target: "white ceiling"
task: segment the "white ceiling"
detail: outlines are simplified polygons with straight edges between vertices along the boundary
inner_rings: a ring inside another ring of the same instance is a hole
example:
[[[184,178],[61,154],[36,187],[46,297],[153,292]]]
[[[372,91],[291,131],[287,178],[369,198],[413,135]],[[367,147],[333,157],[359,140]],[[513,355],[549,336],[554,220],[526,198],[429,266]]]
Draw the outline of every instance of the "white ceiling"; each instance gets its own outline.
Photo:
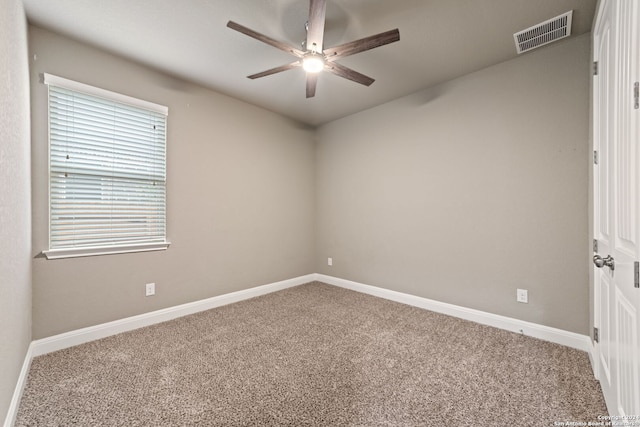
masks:
[[[247,75],[292,62],[294,57],[226,27],[227,20],[232,20],[280,41],[299,47],[305,36],[304,24],[307,18],[309,1],[302,0],[23,0],[30,23],[67,35],[199,84],[314,126],[360,111],[515,57],[514,33],[573,9],[572,37],[590,31],[597,0],[327,0],[325,48],[396,28],[400,30],[401,41],[342,59],[338,62],[376,79],[369,88],[327,73],[320,75],[315,98],[305,99],[305,72],[299,68],[255,80],[246,79]]]

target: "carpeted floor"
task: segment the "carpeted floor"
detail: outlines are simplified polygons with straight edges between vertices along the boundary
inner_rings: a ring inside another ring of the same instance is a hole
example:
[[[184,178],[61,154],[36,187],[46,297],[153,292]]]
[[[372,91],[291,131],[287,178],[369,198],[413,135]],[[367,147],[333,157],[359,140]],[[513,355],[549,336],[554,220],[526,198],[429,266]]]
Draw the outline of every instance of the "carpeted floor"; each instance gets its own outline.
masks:
[[[607,413],[599,384],[593,377],[587,354],[578,350],[315,282],[34,358],[15,426],[219,426],[312,425],[319,426],[552,426],[562,422],[594,421]]]

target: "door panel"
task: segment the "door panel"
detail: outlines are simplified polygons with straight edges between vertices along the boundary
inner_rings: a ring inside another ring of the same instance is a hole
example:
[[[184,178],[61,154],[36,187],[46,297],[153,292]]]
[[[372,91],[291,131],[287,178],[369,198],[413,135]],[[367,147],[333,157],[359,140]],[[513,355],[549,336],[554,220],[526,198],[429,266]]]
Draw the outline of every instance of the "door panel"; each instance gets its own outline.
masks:
[[[637,141],[632,140],[632,135],[633,85],[631,61],[632,38],[626,34],[632,34],[633,23],[633,6],[635,2],[627,1],[616,1],[617,11],[617,27],[616,65],[617,73],[615,81],[614,96],[618,99],[614,106],[616,113],[616,125],[613,130],[614,134],[616,157],[615,174],[616,212],[616,249],[624,252],[634,259],[638,253],[637,242],[637,220],[638,190],[637,185],[638,177],[636,173],[637,161]]]
[[[594,309],[596,325],[600,332],[600,341],[596,346],[599,377],[610,415],[640,415],[640,289],[634,286],[634,262],[640,260],[640,220],[639,205],[640,201],[639,110],[635,108],[634,85],[638,80],[640,49],[638,26],[640,22],[639,0],[602,0],[594,32],[594,58],[598,63],[598,72],[593,84],[594,146],[600,161],[594,167],[594,236],[598,241],[598,255],[603,257],[611,256],[615,261],[594,270]]]
[[[639,414],[638,409],[638,375],[638,361],[640,357],[637,344],[638,331],[637,327],[638,321],[637,311],[631,302],[618,290],[616,290],[616,329],[618,333],[617,339],[619,346],[617,370],[617,378],[619,378],[617,392],[619,399],[618,405],[620,415],[635,415]]]
[[[610,1],[603,1],[594,36],[594,57],[598,65],[597,75],[594,79],[593,91],[594,97],[594,149],[597,154],[597,163],[594,162],[594,237],[598,240],[598,253],[604,256],[611,252],[612,202],[612,177],[610,172],[612,145],[613,90],[610,70],[613,56],[613,40],[611,32],[611,24]],[[595,311],[595,324],[599,330],[598,359],[598,369],[602,390],[608,405],[616,397],[616,372],[611,366],[613,340],[612,331],[612,307],[611,303],[612,275],[608,268],[594,268]]]

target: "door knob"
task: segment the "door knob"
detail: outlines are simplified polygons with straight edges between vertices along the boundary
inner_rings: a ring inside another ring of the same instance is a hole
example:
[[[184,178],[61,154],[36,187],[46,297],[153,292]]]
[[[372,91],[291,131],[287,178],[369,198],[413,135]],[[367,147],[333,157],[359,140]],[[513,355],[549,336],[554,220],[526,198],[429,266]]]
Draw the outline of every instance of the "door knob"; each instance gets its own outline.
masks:
[[[615,262],[612,256],[608,255],[604,258],[596,254],[593,258],[593,261],[596,267],[601,268],[605,266],[609,267],[612,270],[616,269],[615,268]]]

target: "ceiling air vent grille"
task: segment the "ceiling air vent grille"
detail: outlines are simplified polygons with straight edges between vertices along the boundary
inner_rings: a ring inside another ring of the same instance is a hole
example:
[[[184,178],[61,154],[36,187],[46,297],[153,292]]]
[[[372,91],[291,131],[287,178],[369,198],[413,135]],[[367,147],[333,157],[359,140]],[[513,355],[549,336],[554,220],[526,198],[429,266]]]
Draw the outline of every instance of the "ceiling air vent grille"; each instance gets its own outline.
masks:
[[[572,10],[563,14],[514,34],[517,53],[520,54],[566,37],[571,35]]]

